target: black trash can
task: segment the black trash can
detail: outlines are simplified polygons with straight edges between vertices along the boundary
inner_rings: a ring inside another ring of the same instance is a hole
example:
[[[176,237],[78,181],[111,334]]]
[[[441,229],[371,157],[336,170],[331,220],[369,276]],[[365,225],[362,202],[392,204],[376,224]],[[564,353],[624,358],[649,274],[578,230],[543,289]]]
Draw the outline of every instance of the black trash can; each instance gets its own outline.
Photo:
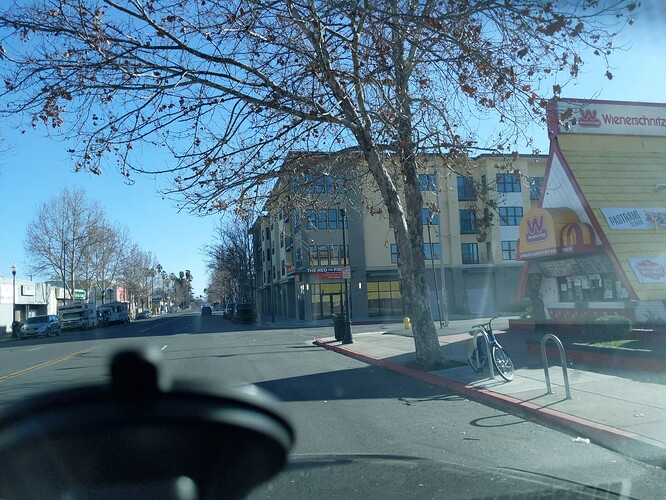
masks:
[[[335,340],[340,341],[344,340],[345,332],[345,314],[334,314],[333,316],[334,326],[334,330]]]

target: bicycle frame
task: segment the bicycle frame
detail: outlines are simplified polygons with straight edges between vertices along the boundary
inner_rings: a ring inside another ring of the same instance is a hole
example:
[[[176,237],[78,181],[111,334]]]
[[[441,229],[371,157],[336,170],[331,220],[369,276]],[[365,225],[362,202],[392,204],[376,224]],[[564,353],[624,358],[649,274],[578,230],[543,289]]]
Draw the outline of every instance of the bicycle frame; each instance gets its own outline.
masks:
[[[490,328],[490,337],[487,328],[483,325],[475,325],[474,329],[468,333],[473,336],[472,341],[475,347],[479,345],[479,334],[483,337],[485,344],[485,358],[484,365],[488,365],[490,378],[494,379],[495,377],[493,363],[491,357],[491,346],[497,342]],[[477,364],[480,365],[479,353],[479,349],[476,349],[475,355],[476,355]]]
[[[468,333],[474,338],[470,340],[470,344],[468,347],[468,359],[471,366],[477,373],[483,370],[487,364],[490,373],[490,377],[494,379],[496,370],[507,382],[514,379],[515,368],[509,356],[499,343],[492,329],[492,321],[496,318],[492,318],[487,323],[475,325]],[[479,353],[483,354],[483,363],[481,363],[481,357]],[[478,337],[483,336],[483,341]]]

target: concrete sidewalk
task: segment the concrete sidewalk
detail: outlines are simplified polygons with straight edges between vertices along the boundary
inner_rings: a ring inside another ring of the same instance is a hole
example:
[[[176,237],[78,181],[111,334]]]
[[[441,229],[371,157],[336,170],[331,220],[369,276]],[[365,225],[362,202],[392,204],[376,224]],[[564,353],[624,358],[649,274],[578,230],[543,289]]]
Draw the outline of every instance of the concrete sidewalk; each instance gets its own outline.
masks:
[[[478,320],[451,321],[448,327],[438,330],[444,355],[457,366],[437,371],[427,372],[415,368],[414,341],[399,325],[392,325],[383,331],[354,334],[354,343],[343,345],[332,337],[315,340],[317,345],[378,366],[437,385],[466,397],[511,413],[518,413],[592,442],[645,462],[663,467],[666,463],[666,385],[649,381],[644,373],[624,371],[611,374],[606,370],[583,369],[569,366],[568,373],[572,399],[566,399],[563,375],[559,359],[550,359],[550,376],[553,394],[547,394],[544,370],[540,358],[526,354],[525,341],[528,334],[508,331],[508,318],[499,318],[492,323],[499,342],[509,353],[516,368],[514,381],[506,382],[497,374],[492,380],[487,372],[476,374],[467,363],[466,344],[471,338],[467,332]]]

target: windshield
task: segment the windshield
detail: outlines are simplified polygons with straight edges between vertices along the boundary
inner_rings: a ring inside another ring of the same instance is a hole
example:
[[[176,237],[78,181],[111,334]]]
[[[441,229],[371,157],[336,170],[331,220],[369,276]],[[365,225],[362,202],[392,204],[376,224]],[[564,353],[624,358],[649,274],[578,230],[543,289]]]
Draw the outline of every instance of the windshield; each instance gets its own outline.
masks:
[[[46,323],[50,320],[48,316],[34,316],[36,317],[28,318],[26,322],[28,324],[35,324]]]
[[[253,384],[274,395],[296,430],[284,473],[255,491],[254,498],[431,498],[504,496],[495,484],[523,485],[513,491],[529,497],[554,480],[570,492],[584,486],[636,498],[663,498],[666,460],[666,90],[666,12],[662,0],[563,0],[391,2],[176,1],[13,0],[0,5],[0,188],[3,210],[0,252],[0,435],[3,412],[37,394],[108,382],[110,358],[126,349],[147,350],[162,370],[141,375],[172,381],[204,381],[212,386]],[[53,470],[68,478],[70,462],[55,470],[29,460],[20,476],[27,488],[36,471]],[[120,456],[112,430],[93,470],[105,471],[105,460]],[[179,439],[178,453],[187,456],[191,436]],[[147,388],[137,375],[135,400]]]

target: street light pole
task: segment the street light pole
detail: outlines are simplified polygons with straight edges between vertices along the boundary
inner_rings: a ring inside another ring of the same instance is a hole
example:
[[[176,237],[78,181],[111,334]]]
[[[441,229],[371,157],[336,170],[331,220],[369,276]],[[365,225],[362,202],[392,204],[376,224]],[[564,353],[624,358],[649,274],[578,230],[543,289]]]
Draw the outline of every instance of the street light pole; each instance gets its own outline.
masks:
[[[15,297],[16,293],[16,275],[17,269],[15,263],[13,263],[11,268],[13,279],[13,296],[12,319],[12,338],[16,338],[18,335],[17,329],[15,325],[16,319],[15,308],[16,310],[16,302]]]
[[[432,266],[434,285],[435,290],[438,309],[438,313],[440,326],[440,329],[443,328],[443,324],[442,311],[436,273],[434,260],[434,256],[433,245],[431,235],[431,228],[432,218],[434,214],[430,210],[427,221],[428,235],[430,250],[430,254]],[[440,243],[440,265],[442,265],[441,247]]]
[[[354,342],[352,335],[349,306],[350,306],[347,268],[348,262],[348,252],[346,242],[346,228],[347,224],[346,217],[346,209],[342,208],[340,211],[340,217],[342,225],[342,234],[344,257],[343,265],[344,283],[344,298],[345,320],[345,332],[342,340],[342,344],[349,344]]]

